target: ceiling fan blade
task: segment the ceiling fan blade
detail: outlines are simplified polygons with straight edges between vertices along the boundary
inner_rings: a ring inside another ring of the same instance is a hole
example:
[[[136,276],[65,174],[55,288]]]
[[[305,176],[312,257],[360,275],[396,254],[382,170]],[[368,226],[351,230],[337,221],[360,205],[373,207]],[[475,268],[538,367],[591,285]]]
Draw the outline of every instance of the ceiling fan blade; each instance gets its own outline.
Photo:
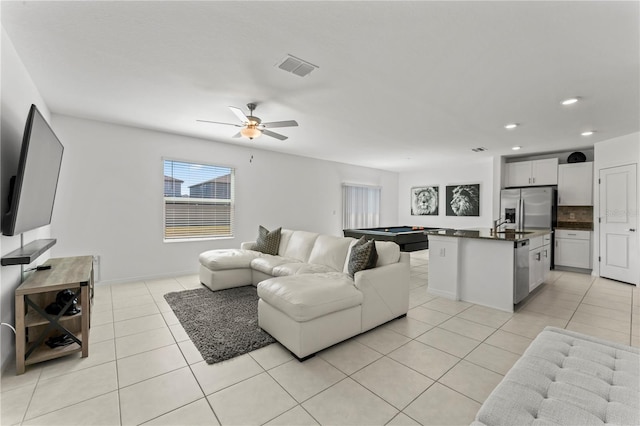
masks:
[[[237,107],[229,106],[229,108],[238,118],[241,122],[246,123],[249,121],[249,120],[244,112],[238,108]]]
[[[217,124],[227,125],[231,125],[237,127],[244,127],[241,125],[237,124],[220,122],[205,120],[197,120],[195,121],[201,122]]]
[[[262,130],[262,133],[265,135],[273,137],[280,140],[284,140],[288,139],[288,137],[268,130]]]
[[[231,137],[233,138],[238,138],[242,137],[241,133],[239,132],[237,133],[236,134]]]
[[[293,127],[298,126],[298,123],[294,120],[289,120],[287,121],[283,121],[273,122],[263,123],[262,122],[261,127],[267,128],[288,127]]]

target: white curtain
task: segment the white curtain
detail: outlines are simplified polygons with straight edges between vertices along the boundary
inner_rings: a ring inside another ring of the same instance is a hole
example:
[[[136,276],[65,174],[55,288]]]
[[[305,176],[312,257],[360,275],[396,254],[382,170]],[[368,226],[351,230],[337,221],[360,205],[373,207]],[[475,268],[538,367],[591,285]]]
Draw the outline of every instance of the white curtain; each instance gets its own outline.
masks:
[[[380,219],[380,200],[381,188],[377,187],[347,184],[343,184],[343,229],[352,229],[378,227]]]

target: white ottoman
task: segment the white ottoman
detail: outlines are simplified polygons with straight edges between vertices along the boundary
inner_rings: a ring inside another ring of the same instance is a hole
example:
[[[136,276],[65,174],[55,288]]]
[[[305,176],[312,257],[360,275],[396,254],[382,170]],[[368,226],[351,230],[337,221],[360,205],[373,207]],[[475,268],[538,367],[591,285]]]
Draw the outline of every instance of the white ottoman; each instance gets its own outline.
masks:
[[[259,326],[270,334],[300,359],[306,358],[320,350],[361,333],[361,306],[364,295],[355,288],[353,281],[348,275],[337,272],[306,274],[272,278],[259,283],[257,287],[259,297],[258,312]]]
[[[248,285],[252,283],[252,271],[250,267],[251,261],[261,256],[262,253],[251,250],[229,249],[222,249],[218,250],[212,250],[204,252],[199,255],[200,269],[199,277],[201,283],[213,290],[218,290]]]

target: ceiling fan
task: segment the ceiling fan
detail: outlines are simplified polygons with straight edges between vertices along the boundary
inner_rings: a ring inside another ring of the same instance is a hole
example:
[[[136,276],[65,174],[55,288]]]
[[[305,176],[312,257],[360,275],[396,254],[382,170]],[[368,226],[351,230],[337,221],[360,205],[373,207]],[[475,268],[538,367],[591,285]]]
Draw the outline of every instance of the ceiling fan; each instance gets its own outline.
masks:
[[[286,140],[288,137],[266,129],[270,128],[287,127],[294,127],[299,125],[295,120],[293,120],[263,123],[261,119],[253,115],[256,105],[255,103],[248,103],[247,107],[250,113],[248,116],[240,109],[229,105],[230,110],[239,118],[242,124],[225,123],[206,120],[196,120],[202,122],[227,125],[231,125],[237,127],[241,127],[241,130],[232,137],[237,138],[243,136],[252,139],[259,137],[263,134],[281,140]]]

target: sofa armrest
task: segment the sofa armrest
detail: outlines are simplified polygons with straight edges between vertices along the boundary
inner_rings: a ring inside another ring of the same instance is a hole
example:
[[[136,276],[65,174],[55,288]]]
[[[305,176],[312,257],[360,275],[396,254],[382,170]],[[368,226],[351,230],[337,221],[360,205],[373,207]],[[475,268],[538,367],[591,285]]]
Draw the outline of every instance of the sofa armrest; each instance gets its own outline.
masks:
[[[401,262],[396,263],[356,272],[354,276],[355,287],[362,291],[371,286],[386,287],[391,287],[395,288],[400,287],[405,287],[409,288],[410,274],[410,266]]]
[[[240,248],[244,250],[252,250],[254,249],[256,245],[256,241],[252,241],[248,242],[242,242]]]
[[[363,332],[407,313],[409,305],[410,277],[410,263],[401,257],[400,262],[357,272],[354,277],[355,287],[362,292],[364,297],[362,305],[362,324]]]

